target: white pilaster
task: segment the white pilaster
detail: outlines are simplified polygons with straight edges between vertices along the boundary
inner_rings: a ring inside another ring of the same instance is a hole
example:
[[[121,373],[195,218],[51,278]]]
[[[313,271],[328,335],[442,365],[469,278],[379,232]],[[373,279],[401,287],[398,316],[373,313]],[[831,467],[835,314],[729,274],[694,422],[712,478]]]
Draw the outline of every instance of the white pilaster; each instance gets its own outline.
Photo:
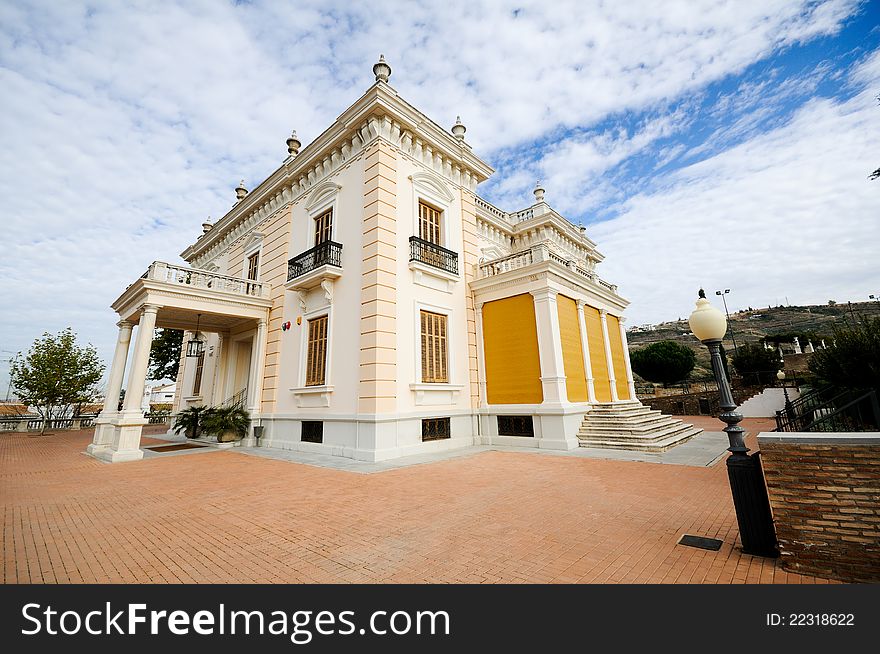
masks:
[[[543,405],[551,405],[560,406],[567,403],[567,389],[559,327],[556,292],[551,289],[544,289],[537,291],[532,291],[534,302],[543,394]]]
[[[576,301],[583,359],[588,393],[588,400],[591,404],[596,403],[595,388],[589,349],[589,344],[584,313],[585,302],[581,300]]]
[[[636,397],[633,374],[631,367],[629,350],[627,336],[625,328],[625,319],[622,315],[619,319],[619,325],[624,356],[627,380],[630,398],[630,400],[635,401]]]
[[[251,350],[251,357],[249,374],[247,407],[252,419],[258,418],[261,410],[262,394],[266,344],[267,324],[266,319],[259,319]]]
[[[610,387],[612,402],[619,402],[616,386],[616,382],[607,324],[607,312],[603,308],[600,312],[601,322],[606,360],[609,378]]]
[[[479,406],[484,409],[487,405],[487,391],[485,361],[485,355],[483,337],[483,315],[482,313],[483,303],[475,303],[476,327],[476,337],[478,361],[477,360],[478,370]]]
[[[133,324],[127,321],[121,321],[117,323],[119,330],[115,351],[111,366],[106,394],[100,417],[95,420],[96,426],[92,443],[86,447],[87,454],[94,455],[99,451],[111,446],[115,429],[111,421],[118,415],[118,406],[128,354]]]

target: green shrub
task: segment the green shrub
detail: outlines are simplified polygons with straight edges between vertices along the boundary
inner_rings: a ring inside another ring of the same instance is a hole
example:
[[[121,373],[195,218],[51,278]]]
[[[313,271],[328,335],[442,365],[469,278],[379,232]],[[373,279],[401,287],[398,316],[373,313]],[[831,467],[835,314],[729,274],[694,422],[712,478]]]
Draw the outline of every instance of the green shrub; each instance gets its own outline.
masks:
[[[810,360],[809,367],[819,382],[843,388],[872,388],[880,390],[880,318],[862,318],[857,324],[834,327],[833,342],[825,349],[817,350]]]
[[[633,371],[646,380],[666,384],[682,381],[688,376],[695,366],[696,356],[695,352],[688,347],[666,339],[630,353],[630,358]]]

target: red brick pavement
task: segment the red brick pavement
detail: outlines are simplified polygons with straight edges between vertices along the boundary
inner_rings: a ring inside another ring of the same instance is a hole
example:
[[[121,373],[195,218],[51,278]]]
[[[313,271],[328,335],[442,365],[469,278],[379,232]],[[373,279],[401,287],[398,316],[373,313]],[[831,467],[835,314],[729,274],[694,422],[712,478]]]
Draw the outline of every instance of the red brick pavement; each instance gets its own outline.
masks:
[[[82,453],[92,434],[83,430],[42,437],[0,434],[0,494],[3,510],[3,579],[4,583],[425,582],[503,583],[508,582],[713,583],[828,583],[823,580],[786,573],[776,561],[741,554],[724,464],[706,468],[492,451],[461,458],[366,475],[266,459],[228,451],[187,454],[112,465],[101,463]],[[684,532],[722,539],[724,544],[718,553],[676,545]],[[757,420],[744,421],[751,430],[767,428]],[[717,420],[700,425],[717,429]]]

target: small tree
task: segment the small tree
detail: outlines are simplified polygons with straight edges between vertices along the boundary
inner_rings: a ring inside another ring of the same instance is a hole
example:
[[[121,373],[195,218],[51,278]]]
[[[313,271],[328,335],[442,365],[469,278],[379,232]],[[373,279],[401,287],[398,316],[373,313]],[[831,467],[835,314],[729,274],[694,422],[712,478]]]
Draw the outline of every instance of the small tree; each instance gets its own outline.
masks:
[[[773,383],[776,373],[780,367],[778,355],[775,349],[771,350],[766,349],[763,345],[753,343],[740,346],[732,358],[733,365],[737,372],[749,382],[753,379],[759,384],[766,383]]]
[[[834,326],[833,345],[825,349],[816,350],[809,363],[810,370],[820,382],[843,388],[872,388],[880,390],[880,317],[862,319],[854,325]]]
[[[97,392],[97,387],[105,368],[93,346],[79,347],[76,342],[76,336],[70,327],[55,335],[44,333],[42,337],[35,340],[27,355],[18,354],[13,361],[10,370],[11,382],[23,404],[34,407],[43,419],[41,434],[45,432],[48,421],[66,416],[71,412],[72,407],[92,400]]]
[[[180,361],[183,336],[183,330],[163,329],[158,329],[151,345],[149,378],[153,380],[169,379],[176,380]]]
[[[684,380],[695,367],[696,355],[693,350],[685,346],[669,340],[665,340],[649,345],[644,348],[631,352],[630,356],[632,368],[637,374],[648,381],[661,383],[665,385]]]

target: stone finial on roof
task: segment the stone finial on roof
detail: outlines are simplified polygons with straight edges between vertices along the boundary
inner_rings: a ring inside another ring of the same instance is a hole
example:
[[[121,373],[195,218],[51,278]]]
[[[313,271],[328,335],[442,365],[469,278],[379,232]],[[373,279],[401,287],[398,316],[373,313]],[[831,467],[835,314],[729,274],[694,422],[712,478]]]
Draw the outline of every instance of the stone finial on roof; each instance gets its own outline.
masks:
[[[452,134],[460,141],[463,141],[466,130],[465,125],[461,121],[460,115],[456,117],[456,122],[451,129]]]
[[[248,190],[244,187],[244,180],[241,180],[239,184],[235,189],[236,197],[239,202],[248,194]]]
[[[208,216],[205,222],[202,223],[203,234],[207,234],[213,227],[210,216]]]
[[[295,157],[298,153],[302,145],[297,136],[296,130],[293,130],[290,137],[286,141],[288,148],[288,152],[291,157]]]
[[[381,81],[387,83],[392,71],[391,68],[384,59],[384,55],[380,54],[379,61],[374,65],[372,70],[375,75],[375,79],[377,82]]]
[[[540,180],[536,181],[536,186],[533,192],[535,196],[537,202],[543,202],[544,198],[545,190]]]

